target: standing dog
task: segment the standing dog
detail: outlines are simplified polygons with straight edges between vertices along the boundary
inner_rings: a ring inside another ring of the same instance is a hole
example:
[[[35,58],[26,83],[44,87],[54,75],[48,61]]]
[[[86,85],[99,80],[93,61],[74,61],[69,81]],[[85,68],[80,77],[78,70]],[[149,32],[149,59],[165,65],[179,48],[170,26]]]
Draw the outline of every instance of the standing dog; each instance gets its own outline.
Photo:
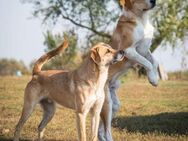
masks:
[[[76,111],[77,128],[78,132],[78,137],[79,141],[86,141],[86,129],[85,125],[87,113],[91,110],[92,128],[92,141],[97,141],[98,135],[98,130],[100,115],[105,96],[104,91],[104,86],[106,82],[108,75],[108,69],[110,65],[114,63],[123,59],[124,55],[124,51],[117,51],[106,44],[100,43],[93,47],[88,54],[83,63],[79,68],[73,71],[59,71],[55,70],[51,71],[41,71],[42,66],[51,58],[56,55],[60,53],[68,46],[68,42],[66,40],[61,46],[56,49],[51,51],[40,58],[36,63],[33,70],[33,75],[32,79],[28,84],[25,90],[24,101],[23,109],[21,117],[16,127],[14,135],[14,141],[19,141],[20,132],[24,124],[29,117],[37,103],[39,103],[43,109],[43,118],[38,128],[38,139],[42,141],[43,132],[45,127],[53,117],[55,112],[55,103],[57,103],[68,108],[73,109]]]
[[[100,141],[112,141],[111,128],[111,121],[114,114],[119,108],[119,100],[115,92],[118,87],[119,87],[119,83],[117,79],[127,70],[136,63],[140,64],[142,66],[146,69],[147,73],[148,79],[153,86],[157,86],[158,82],[158,78],[157,71],[158,64],[151,54],[150,50],[151,42],[153,35],[154,28],[149,21],[148,12],[155,6],[156,2],[155,0],[120,0],[123,7],[123,12],[119,19],[115,30],[111,39],[110,45],[115,49],[119,49],[124,50],[126,58],[124,60],[113,65],[109,68],[108,88],[105,89],[106,97],[102,111],[101,116],[102,121],[100,125],[99,134]]]

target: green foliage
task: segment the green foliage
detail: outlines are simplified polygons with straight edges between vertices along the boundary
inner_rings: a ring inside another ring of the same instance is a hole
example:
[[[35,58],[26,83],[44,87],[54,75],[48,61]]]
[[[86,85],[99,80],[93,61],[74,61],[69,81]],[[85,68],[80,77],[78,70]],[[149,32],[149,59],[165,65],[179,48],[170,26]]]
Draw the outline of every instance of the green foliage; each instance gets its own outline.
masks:
[[[169,0],[163,1],[165,0],[159,0],[158,6],[157,7],[154,13],[153,17],[154,24],[156,28],[157,32],[155,35],[155,38],[153,43],[152,50],[153,50],[158,47],[159,44],[164,43],[169,43],[174,47],[175,47],[178,39],[182,40],[184,38],[185,34],[188,30],[188,4],[187,0]]]
[[[117,1],[111,0],[80,0],[28,0],[24,0],[24,2],[28,2],[33,4],[34,6],[34,10],[33,15],[37,17],[42,17],[44,23],[45,22],[51,22],[55,23],[59,20],[63,18],[65,20],[71,23],[77,27],[81,28],[86,29],[91,32],[88,32],[89,37],[88,40],[90,40],[90,38],[94,38],[96,36],[101,36],[106,38],[110,38],[111,27],[117,19],[119,14],[120,9]]]
[[[44,69],[61,69],[70,68],[74,68],[78,65],[75,64],[76,51],[77,37],[73,30],[66,33],[68,34],[64,34],[68,39],[69,43],[69,47],[66,49],[64,53],[58,56],[57,56],[51,61],[45,65],[44,64]],[[48,32],[44,35],[45,37],[45,41],[44,43],[47,47],[46,52],[55,48],[62,42],[63,36],[60,34],[53,35],[50,31],[46,31]]]
[[[18,61],[14,59],[0,59],[0,75],[16,75],[17,70],[18,71],[21,71],[21,73],[26,74],[30,73],[28,71],[28,70],[22,61]]]
[[[87,32],[87,39],[88,43],[93,43],[99,40],[103,40],[106,41],[110,39],[110,36],[113,31],[112,25],[114,25],[119,16],[120,11],[119,0],[76,0],[23,0],[23,1],[31,3],[34,5],[33,15],[37,17],[42,17],[43,21],[47,23],[51,21],[55,23],[61,19],[65,20],[69,22],[78,29],[79,28],[86,29],[90,32]],[[157,7],[155,11],[152,16],[154,24],[156,28],[156,32],[155,37],[153,42],[152,51],[156,48],[162,43],[169,43],[174,46],[177,42],[178,39],[182,40],[185,34],[188,29],[188,4],[187,0],[157,0]],[[81,34],[80,32],[76,34]]]

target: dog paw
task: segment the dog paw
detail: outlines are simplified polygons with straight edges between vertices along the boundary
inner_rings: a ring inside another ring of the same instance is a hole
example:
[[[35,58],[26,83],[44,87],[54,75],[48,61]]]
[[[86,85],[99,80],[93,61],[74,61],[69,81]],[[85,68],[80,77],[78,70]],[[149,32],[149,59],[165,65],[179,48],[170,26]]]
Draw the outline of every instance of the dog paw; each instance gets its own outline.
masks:
[[[105,137],[100,135],[98,135],[98,137],[99,141],[106,141]]]
[[[112,129],[106,129],[106,141],[113,141],[112,135],[110,131]]]
[[[149,81],[152,86],[157,87],[158,86],[158,82],[153,81]]]
[[[154,71],[149,71],[148,74],[148,79],[151,84],[156,87],[157,85],[158,87],[158,76],[156,72]]]

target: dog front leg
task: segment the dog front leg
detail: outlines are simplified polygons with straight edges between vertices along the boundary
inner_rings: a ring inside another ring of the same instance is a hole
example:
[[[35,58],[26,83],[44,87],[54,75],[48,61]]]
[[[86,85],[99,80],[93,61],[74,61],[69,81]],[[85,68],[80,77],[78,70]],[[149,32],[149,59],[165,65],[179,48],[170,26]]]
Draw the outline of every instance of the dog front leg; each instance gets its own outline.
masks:
[[[91,122],[92,126],[91,124],[92,128],[92,134],[91,141],[97,141],[98,139],[98,132],[100,117],[100,113],[97,112],[92,114],[93,115],[92,120],[92,124]]]
[[[91,125],[92,129],[91,127],[92,131],[92,141],[97,141],[98,139],[98,131],[99,127],[100,115],[104,100],[104,96],[96,102],[91,111],[91,121],[92,119]]]
[[[137,52],[135,48],[129,48],[125,50],[125,55],[128,59],[137,63],[144,67],[146,69],[149,81],[153,86],[157,86],[158,82],[157,77],[155,74],[153,66],[151,62],[146,59],[146,58],[142,56]]]
[[[105,99],[101,113],[101,119],[99,131],[99,140],[102,141],[113,141],[111,131],[112,114],[112,102],[110,93],[107,84],[105,87]]]
[[[85,113],[81,113],[77,112],[76,114],[77,124],[78,136],[78,140],[81,141],[86,141],[86,126],[85,124],[86,120],[85,122],[86,118],[86,114]]]

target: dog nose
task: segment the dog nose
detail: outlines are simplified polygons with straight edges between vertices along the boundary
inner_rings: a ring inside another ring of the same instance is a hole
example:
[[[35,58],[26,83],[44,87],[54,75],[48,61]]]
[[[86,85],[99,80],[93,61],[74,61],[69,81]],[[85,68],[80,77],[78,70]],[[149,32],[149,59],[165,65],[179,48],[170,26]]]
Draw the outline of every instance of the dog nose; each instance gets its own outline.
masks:
[[[153,8],[156,4],[156,0],[150,0],[150,2],[152,5]]]
[[[155,4],[156,2],[156,0],[150,0],[150,2]]]

